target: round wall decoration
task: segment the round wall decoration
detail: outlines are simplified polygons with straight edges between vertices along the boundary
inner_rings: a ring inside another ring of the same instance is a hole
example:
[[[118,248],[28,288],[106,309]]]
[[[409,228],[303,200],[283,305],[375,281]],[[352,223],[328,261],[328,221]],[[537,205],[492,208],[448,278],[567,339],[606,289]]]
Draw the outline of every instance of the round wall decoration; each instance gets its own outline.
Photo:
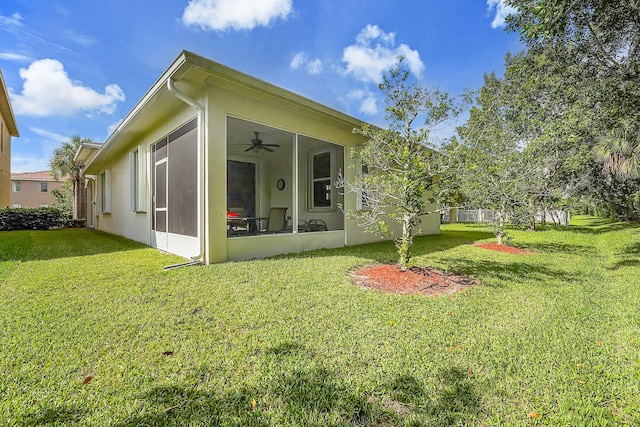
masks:
[[[285,188],[285,183],[284,179],[279,179],[277,182],[277,189],[281,191]]]

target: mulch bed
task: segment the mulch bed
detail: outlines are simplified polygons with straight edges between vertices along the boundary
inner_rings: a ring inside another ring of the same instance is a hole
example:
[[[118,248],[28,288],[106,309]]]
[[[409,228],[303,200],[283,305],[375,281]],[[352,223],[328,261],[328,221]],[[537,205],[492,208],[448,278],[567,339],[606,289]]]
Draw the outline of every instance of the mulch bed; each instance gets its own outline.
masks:
[[[367,289],[371,289],[390,294],[400,294],[404,295],[419,294],[431,296],[444,295],[449,295],[463,290],[478,283],[476,279],[470,276],[456,274],[423,267],[415,267],[405,271],[401,270],[398,264],[376,264],[352,272],[353,284]]]
[[[505,245],[500,245],[496,243],[477,243],[473,245],[486,249],[507,253],[514,254],[523,254],[528,255],[533,254],[533,252],[521,249],[516,247]]]
[[[362,268],[351,273],[352,279],[354,284],[363,288],[375,290],[389,294],[399,294],[404,295],[419,294],[431,296],[448,295],[461,291],[471,286],[480,284],[474,277],[422,267],[414,267],[403,272],[397,264],[377,264]],[[477,243],[473,245],[486,249],[513,254],[534,254],[532,252],[511,246],[492,243]]]

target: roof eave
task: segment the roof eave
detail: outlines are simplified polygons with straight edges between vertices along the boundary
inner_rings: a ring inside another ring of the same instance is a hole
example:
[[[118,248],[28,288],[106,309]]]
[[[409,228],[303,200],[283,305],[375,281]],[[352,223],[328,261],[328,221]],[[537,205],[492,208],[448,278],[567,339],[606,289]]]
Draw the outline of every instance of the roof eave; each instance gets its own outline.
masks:
[[[8,95],[8,93],[2,73],[0,68],[0,111],[5,119],[10,135],[14,137],[19,137],[19,132],[16,121]]]

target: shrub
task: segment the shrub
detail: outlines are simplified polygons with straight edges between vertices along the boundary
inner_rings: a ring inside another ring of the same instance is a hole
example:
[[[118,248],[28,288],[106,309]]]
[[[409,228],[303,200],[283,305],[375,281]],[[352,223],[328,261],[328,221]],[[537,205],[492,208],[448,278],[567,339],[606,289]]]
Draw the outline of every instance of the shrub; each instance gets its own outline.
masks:
[[[64,221],[64,225],[65,227],[74,228],[84,228],[86,225],[86,221],[85,217],[80,219],[68,219]]]
[[[28,230],[35,229],[44,230],[52,228],[56,228],[66,226],[69,220],[65,219],[61,211],[55,208],[5,208],[0,210],[0,230]]]

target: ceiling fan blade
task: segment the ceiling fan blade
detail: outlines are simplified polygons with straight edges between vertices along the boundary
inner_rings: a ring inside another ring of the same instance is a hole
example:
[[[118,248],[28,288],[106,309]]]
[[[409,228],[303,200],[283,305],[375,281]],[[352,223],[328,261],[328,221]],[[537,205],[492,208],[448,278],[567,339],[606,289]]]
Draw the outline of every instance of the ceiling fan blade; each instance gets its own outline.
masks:
[[[262,145],[261,148],[266,151],[270,152],[274,152],[274,150],[264,145]]]
[[[244,151],[244,152],[248,152],[254,149],[254,148],[253,144],[252,146],[248,148],[245,150]]]
[[[280,145],[278,144],[262,144],[262,146],[269,147],[280,147]]]

